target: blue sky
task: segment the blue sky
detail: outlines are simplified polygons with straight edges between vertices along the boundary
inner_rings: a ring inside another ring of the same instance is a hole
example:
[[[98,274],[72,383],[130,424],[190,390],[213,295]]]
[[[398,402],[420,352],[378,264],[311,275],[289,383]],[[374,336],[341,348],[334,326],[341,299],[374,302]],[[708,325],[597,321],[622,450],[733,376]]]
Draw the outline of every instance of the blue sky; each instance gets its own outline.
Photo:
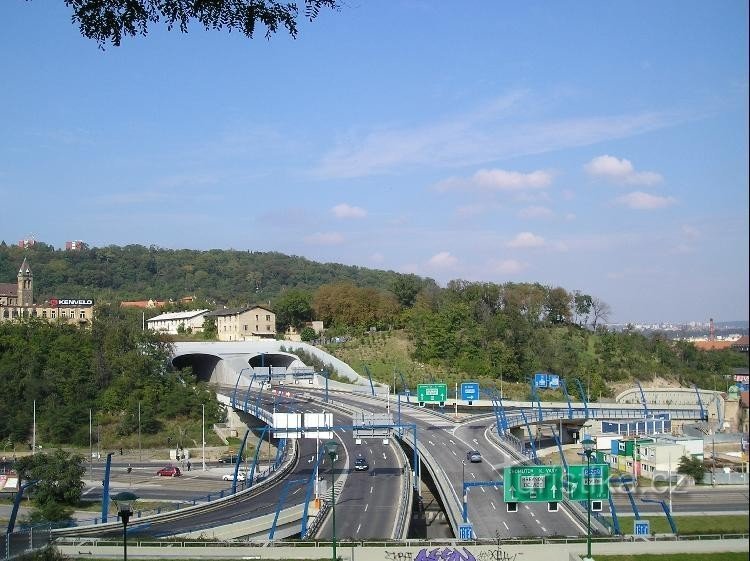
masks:
[[[296,41],[283,34],[250,40],[236,33],[204,32],[195,25],[187,35],[158,28],[103,51],[79,35],[63,2],[7,0],[0,3],[0,68],[4,69],[0,94],[0,238],[12,243],[31,234],[57,247],[77,238],[95,246],[137,244],[196,249],[227,248],[284,252],[316,260],[415,273],[445,283],[450,280],[534,282],[583,291],[609,303],[612,321],[748,320],[748,5],[746,1],[518,2],[353,2],[302,25]]]

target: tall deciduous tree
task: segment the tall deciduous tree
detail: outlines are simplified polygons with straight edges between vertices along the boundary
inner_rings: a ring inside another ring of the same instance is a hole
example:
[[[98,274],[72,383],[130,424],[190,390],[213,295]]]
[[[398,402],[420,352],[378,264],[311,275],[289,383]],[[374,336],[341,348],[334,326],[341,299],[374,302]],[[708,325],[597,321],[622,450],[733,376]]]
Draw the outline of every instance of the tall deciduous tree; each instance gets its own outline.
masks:
[[[600,321],[606,321],[608,319],[611,312],[611,308],[607,303],[596,297],[592,298],[591,307],[593,318],[592,326],[596,331],[597,323]]]
[[[73,10],[72,21],[78,24],[82,35],[96,41],[101,47],[110,42],[119,47],[123,36],[148,35],[149,25],[165,22],[169,30],[178,27],[183,33],[187,32],[190,21],[196,21],[206,29],[226,29],[240,32],[250,38],[254,36],[258,23],[266,28],[265,37],[269,38],[281,28],[286,30],[293,38],[298,33],[297,20],[300,12],[295,2],[280,2],[276,0],[65,0],[66,5]],[[304,0],[304,16],[311,21],[317,17],[322,8],[339,9],[338,0]]]
[[[19,458],[16,463],[15,467],[20,477],[24,480],[36,482],[31,493],[35,505],[39,512],[40,517],[50,520],[58,520],[70,518],[71,510],[63,507],[71,507],[79,503],[84,485],[82,480],[85,470],[83,457],[58,449],[52,454],[40,453]]]

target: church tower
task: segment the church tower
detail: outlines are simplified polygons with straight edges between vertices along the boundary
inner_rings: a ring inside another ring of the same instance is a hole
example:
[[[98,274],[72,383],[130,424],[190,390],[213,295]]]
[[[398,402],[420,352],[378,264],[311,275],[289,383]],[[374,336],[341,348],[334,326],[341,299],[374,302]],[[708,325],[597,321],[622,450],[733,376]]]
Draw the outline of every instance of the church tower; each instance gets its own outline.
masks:
[[[31,307],[33,304],[33,275],[27,261],[25,257],[18,273],[18,294],[17,305],[20,307]]]

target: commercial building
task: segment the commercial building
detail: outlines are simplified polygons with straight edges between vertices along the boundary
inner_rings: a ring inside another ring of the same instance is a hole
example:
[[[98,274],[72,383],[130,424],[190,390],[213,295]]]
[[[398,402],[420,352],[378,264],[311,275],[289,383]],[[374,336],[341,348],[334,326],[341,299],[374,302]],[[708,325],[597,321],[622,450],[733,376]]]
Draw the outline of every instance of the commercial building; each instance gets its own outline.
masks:
[[[0,283],[0,321],[12,321],[24,318],[36,318],[59,321],[70,324],[85,325],[90,324],[93,317],[94,301],[88,298],[52,298],[41,304],[34,304],[33,285],[33,272],[25,258],[17,274],[17,283]]]

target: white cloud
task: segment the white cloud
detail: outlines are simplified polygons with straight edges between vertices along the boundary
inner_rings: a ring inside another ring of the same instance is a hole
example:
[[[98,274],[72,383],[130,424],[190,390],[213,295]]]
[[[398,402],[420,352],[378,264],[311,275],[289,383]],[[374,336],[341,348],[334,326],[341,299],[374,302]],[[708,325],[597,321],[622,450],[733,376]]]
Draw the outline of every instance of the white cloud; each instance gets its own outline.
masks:
[[[469,178],[451,177],[436,184],[435,188],[440,191],[457,190],[470,190],[490,192],[503,191],[521,191],[529,189],[543,189],[551,184],[553,175],[549,172],[541,170],[526,173],[496,169],[483,169],[476,172]]]
[[[428,265],[435,268],[451,268],[457,264],[458,260],[455,256],[452,256],[449,252],[440,252],[431,257],[428,262]]]
[[[391,173],[406,168],[441,168],[471,166],[520,156],[539,154],[562,149],[589,145],[608,140],[628,137],[672,125],[680,119],[672,115],[649,113],[584,117],[561,120],[519,121],[523,116],[536,113],[526,108],[539,108],[544,100],[534,99],[525,92],[513,92],[481,108],[423,124],[382,127],[366,131],[354,131],[342,135],[338,143],[323,156],[311,173],[318,178],[349,178]]]
[[[318,232],[305,237],[304,242],[310,245],[337,245],[344,242],[344,238],[342,234],[335,232],[326,232],[328,233]]]
[[[553,211],[547,207],[539,206],[530,206],[520,210],[517,215],[521,218],[528,219],[549,218],[553,216]]]
[[[518,274],[528,267],[525,264],[513,259],[509,259],[507,260],[494,260],[490,262],[490,267],[496,274],[509,275]]]
[[[332,213],[338,218],[363,218],[367,216],[367,211],[359,207],[355,206],[351,206],[345,203],[342,203],[335,206],[331,209]]]
[[[528,248],[541,247],[545,245],[545,241],[543,237],[538,236],[530,232],[521,232],[510,241],[506,243],[506,247],[517,248]]]
[[[681,229],[682,236],[690,240],[695,240],[700,238],[701,234],[700,230],[692,226],[688,225],[683,225]]]
[[[374,253],[370,255],[370,260],[371,262],[379,264],[384,262],[384,258],[385,259],[383,254],[379,252]]]
[[[590,175],[604,178],[628,184],[651,185],[662,181],[662,176],[655,172],[647,171],[637,172],[629,160],[625,159],[619,159],[615,157],[607,155],[603,155],[593,159],[584,166],[585,171]]]
[[[617,198],[615,202],[626,207],[637,210],[653,210],[670,206],[676,203],[676,199],[672,197],[657,196],[642,192],[636,191]]]

